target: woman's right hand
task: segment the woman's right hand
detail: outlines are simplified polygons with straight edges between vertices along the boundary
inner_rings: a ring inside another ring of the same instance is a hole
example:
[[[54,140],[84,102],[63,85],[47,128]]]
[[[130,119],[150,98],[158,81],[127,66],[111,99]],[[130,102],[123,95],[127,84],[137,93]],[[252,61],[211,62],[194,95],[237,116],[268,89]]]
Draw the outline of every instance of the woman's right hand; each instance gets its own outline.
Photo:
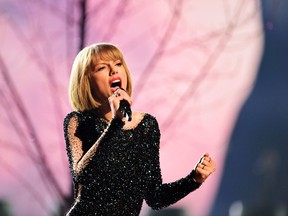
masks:
[[[108,99],[112,113],[112,118],[114,118],[116,116],[120,118],[121,120],[124,116],[119,109],[120,105],[120,101],[122,100],[126,100],[129,104],[131,107],[132,103],[132,99],[131,98],[124,89],[120,88],[117,88],[114,92]]]

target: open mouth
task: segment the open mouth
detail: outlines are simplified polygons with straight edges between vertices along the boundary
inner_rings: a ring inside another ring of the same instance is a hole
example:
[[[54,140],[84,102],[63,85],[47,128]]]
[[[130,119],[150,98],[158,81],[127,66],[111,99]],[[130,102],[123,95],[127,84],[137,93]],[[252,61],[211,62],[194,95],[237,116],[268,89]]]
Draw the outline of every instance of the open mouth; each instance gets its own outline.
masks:
[[[117,88],[121,88],[122,84],[121,86],[121,79],[120,78],[116,78],[118,79],[114,79],[111,83],[110,86],[111,88],[116,90]]]

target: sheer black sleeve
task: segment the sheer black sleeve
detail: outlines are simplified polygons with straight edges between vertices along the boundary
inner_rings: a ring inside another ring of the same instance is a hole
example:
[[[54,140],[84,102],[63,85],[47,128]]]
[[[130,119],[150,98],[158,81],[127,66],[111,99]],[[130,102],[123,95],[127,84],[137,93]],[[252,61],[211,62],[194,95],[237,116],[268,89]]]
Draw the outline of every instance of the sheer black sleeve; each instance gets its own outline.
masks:
[[[146,203],[153,209],[159,209],[170,205],[178,201],[196,189],[202,184],[200,184],[194,181],[193,176],[195,171],[193,171],[187,176],[177,181],[171,183],[167,183],[163,184],[162,179],[159,161],[159,151],[160,133],[159,129],[158,124],[155,118],[152,118],[148,134],[151,137],[147,138],[151,141],[147,150],[147,156],[148,158],[146,168],[145,170],[147,178],[147,189],[145,197]]]
[[[64,133],[66,144],[66,149],[69,161],[70,169],[73,177],[73,181],[77,183],[82,183],[88,180],[87,175],[87,171],[85,175],[86,168],[93,158],[96,152],[98,146],[102,139],[108,131],[111,125],[112,121],[109,124],[101,122],[95,122],[95,119],[90,117],[89,115],[84,115],[78,112],[71,112],[65,117],[64,122]]]

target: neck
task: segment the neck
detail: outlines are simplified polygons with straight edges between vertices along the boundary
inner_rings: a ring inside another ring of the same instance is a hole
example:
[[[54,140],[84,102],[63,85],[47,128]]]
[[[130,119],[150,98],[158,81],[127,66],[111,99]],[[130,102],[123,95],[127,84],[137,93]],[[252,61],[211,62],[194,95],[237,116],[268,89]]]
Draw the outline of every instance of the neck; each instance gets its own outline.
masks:
[[[96,114],[100,117],[105,119],[109,121],[112,119],[112,112],[109,104],[102,104],[101,106],[95,109]]]
[[[112,112],[110,111],[106,113],[105,113],[103,117],[105,119],[109,121],[112,119]]]

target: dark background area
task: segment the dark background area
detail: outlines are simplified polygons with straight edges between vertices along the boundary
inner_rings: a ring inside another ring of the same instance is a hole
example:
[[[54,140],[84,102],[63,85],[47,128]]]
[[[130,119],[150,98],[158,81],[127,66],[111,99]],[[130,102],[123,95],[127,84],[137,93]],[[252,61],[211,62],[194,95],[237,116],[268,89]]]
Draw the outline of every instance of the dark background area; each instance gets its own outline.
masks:
[[[288,160],[287,156],[288,148],[288,69],[288,2],[283,0],[273,1],[262,1],[263,13],[263,28],[265,32],[265,44],[263,56],[260,66],[255,88],[241,111],[233,133],[231,138],[225,165],[223,177],[211,216],[235,216],[239,215],[246,216],[288,216]]]

